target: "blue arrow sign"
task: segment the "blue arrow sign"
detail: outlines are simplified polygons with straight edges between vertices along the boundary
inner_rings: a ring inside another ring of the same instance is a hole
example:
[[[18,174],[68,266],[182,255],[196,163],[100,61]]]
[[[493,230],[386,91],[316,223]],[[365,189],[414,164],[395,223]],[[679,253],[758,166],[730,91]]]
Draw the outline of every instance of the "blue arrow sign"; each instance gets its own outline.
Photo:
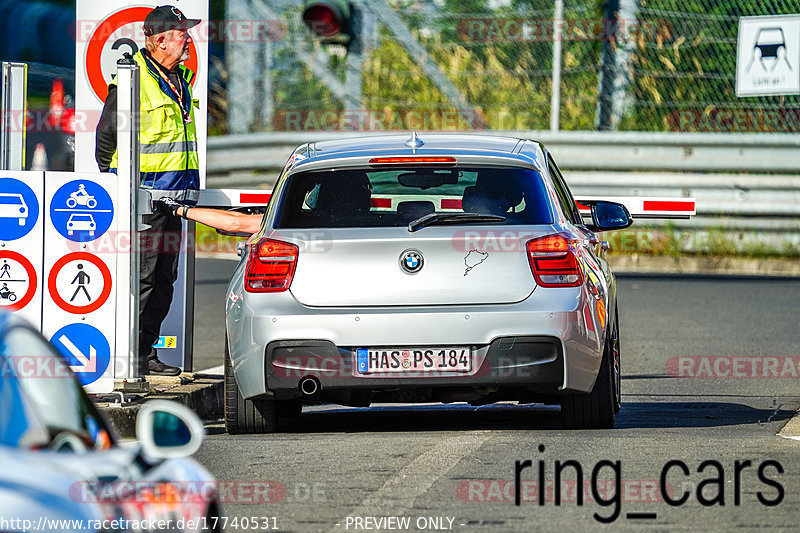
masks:
[[[11,178],[0,178],[0,240],[9,241],[15,240],[25,236],[32,230],[38,219],[39,211],[39,201],[31,188],[21,181]]]
[[[92,383],[101,377],[105,372],[110,364],[111,352],[107,339],[98,329],[87,324],[75,323],[62,327],[51,337],[50,341],[62,354],[83,385]]]
[[[113,202],[107,191],[97,183],[87,180],[75,180],[65,184],[58,189],[50,201],[50,216],[52,224],[60,234],[71,241],[80,242],[87,242],[97,239],[108,230],[113,220],[114,207]]]

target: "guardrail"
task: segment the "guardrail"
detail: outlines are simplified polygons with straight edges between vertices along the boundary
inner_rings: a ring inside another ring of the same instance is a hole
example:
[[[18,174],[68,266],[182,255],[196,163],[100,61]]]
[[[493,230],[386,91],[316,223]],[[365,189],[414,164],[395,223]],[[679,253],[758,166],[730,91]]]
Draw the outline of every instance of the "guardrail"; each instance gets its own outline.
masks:
[[[495,131],[488,131],[487,134],[534,139],[543,142],[551,150],[563,170],[712,172],[751,173],[800,173],[800,135],[786,134],[722,134],[688,133],[608,132]],[[241,171],[272,171],[282,168],[293,148],[306,142],[333,140],[391,132],[279,132],[211,137],[208,144],[208,174],[220,174]]]
[[[697,251],[708,244],[708,235],[726,239],[729,245],[742,251],[765,249],[796,254],[800,249],[800,135],[768,134],[701,134],[508,131],[490,133],[542,140],[554,154],[576,196],[696,197],[697,214],[688,220],[639,220],[634,227],[669,225],[678,232],[688,232],[701,238],[687,239],[683,249]],[[305,142],[341,139],[347,136],[367,136],[375,133],[353,132],[323,132],[319,133],[266,133],[210,138],[208,164],[214,186],[226,187],[229,179],[220,174],[236,172],[235,186],[272,186],[279,170],[294,147]]]

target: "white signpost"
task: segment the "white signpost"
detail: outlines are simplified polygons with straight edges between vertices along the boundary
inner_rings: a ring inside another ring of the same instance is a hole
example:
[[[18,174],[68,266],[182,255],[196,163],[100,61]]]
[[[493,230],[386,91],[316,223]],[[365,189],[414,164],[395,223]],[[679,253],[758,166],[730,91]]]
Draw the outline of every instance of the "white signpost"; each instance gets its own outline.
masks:
[[[117,351],[116,335],[116,312],[117,290],[127,289],[127,284],[117,284],[117,261],[130,261],[129,235],[121,223],[116,205],[118,184],[113,174],[47,172],[44,193],[46,213],[44,259],[45,278],[42,282],[46,289],[42,307],[44,318],[41,331],[66,357],[70,365],[88,392],[97,393],[110,392],[114,387],[114,355]]]
[[[37,328],[41,328],[42,318],[43,268],[42,261],[44,214],[41,200],[44,196],[44,174],[40,172],[18,172],[0,171],[0,309],[16,312]]]
[[[738,97],[800,94],[800,15],[741,17],[739,23],[737,54],[736,91]]]

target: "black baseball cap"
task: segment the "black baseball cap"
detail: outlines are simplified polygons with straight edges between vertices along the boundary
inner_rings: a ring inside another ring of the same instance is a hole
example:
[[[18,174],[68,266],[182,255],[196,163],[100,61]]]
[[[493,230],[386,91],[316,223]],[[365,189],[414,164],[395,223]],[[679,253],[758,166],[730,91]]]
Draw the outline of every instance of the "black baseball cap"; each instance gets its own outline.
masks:
[[[188,29],[198,24],[201,19],[189,19],[176,7],[168,5],[155,7],[146,17],[144,23],[144,33],[148,36],[161,33],[173,29]]]

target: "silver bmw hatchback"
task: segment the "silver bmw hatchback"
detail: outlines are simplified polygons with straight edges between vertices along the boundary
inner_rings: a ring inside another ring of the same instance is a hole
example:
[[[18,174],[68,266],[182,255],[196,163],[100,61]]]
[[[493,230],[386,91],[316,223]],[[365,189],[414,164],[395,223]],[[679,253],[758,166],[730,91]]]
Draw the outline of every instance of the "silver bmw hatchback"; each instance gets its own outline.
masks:
[[[604,258],[605,250],[597,232],[628,227],[633,222],[625,205],[601,200],[590,201],[585,220],[551,154],[538,141],[494,136],[451,134],[412,134],[355,138],[302,145],[295,150],[279,177],[259,232],[249,239],[231,280],[226,303],[225,417],[228,433],[263,433],[277,431],[280,418],[300,415],[303,404],[323,402],[362,407],[379,402],[468,402],[474,405],[502,402],[559,404],[566,428],[612,428],[620,405],[620,358],[615,277]]]

